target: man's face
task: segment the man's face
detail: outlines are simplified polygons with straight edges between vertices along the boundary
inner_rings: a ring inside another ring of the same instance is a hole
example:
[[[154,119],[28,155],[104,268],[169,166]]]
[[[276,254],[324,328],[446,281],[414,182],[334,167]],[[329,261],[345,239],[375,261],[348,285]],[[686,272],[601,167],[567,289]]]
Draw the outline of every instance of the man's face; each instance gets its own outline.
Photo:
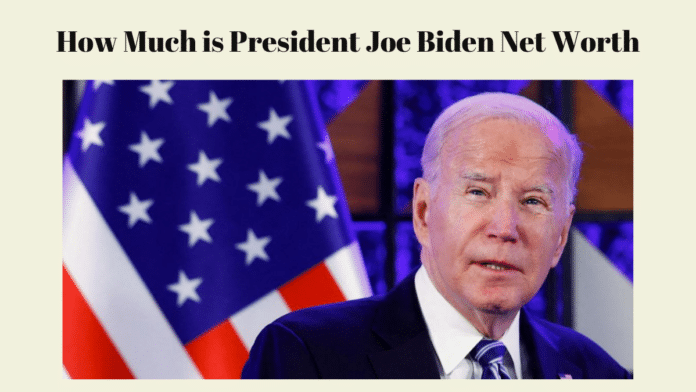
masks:
[[[464,131],[454,129],[446,139],[440,157],[440,171],[435,181],[430,184],[419,178],[414,186],[414,224],[419,241],[423,247],[422,261],[436,288],[465,317],[480,311],[491,314],[509,314],[518,310],[536,294],[551,268],[557,264],[566,241],[574,207],[568,203],[566,169],[551,140],[532,126],[504,119],[488,119]]]

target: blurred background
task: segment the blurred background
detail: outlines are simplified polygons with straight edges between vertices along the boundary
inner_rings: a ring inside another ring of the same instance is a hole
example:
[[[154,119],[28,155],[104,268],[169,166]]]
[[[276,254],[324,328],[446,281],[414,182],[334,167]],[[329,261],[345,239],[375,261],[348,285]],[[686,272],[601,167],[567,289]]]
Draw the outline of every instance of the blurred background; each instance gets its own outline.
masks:
[[[352,228],[358,240],[372,291],[376,294],[384,293],[420,265],[419,246],[412,229],[411,216],[412,184],[421,174],[419,161],[425,137],[434,120],[443,109],[459,99],[486,91],[502,91],[525,96],[544,106],[558,117],[579,138],[585,154],[579,185],[572,234],[558,267],[552,270],[540,292],[527,306],[530,311],[549,320],[578,330],[596,341],[629,370],[633,367],[633,82],[624,80],[562,81],[544,80],[354,81],[326,81],[307,82],[309,94],[315,97],[331,142],[352,221]],[[72,140],[79,102],[85,87],[82,81],[64,81],[64,155]]]

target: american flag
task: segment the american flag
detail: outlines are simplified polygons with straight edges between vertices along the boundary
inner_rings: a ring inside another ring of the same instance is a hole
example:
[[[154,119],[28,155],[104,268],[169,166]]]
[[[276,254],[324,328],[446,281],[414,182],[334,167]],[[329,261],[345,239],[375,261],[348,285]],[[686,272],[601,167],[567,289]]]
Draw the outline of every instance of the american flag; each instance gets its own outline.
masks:
[[[276,318],[295,309],[370,295],[357,243],[349,227],[350,218],[342,192],[329,139],[305,82],[295,81],[88,81],[77,118],[73,140],[63,164],[63,354],[64,376],[74,378],[238,378],[258,331]]]

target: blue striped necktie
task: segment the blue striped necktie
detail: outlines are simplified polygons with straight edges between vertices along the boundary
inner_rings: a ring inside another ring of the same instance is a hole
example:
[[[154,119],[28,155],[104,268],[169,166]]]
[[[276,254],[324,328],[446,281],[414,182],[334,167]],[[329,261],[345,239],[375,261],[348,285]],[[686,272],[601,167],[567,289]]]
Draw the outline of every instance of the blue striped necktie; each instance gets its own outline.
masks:
[[[503,359],[506,352],[507,351],[503,343],[495,340],[482,339],[471,352],[471,357],[481,365],[483,369],[481,379],[511,379],[511,378],[507,370],[503,364]]]

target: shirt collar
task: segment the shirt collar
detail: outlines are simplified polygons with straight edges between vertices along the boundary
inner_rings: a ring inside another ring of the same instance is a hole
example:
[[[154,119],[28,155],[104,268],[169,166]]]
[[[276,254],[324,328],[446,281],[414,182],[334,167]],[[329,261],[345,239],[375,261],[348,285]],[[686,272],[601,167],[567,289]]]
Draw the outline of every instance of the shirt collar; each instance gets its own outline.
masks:
[[[432,283],[425,269],[421,267],[415,277],[415,285],[417,296],[433,346],[440,361],[444,374],[449,374],[466,356],[483,337],[473,326],[470,322],[459,313],[437,290]],[[519,311],[509,328],[500,340],[504,343],[512,358],[516,374],[521,378],[521,365],[519,331]]]

